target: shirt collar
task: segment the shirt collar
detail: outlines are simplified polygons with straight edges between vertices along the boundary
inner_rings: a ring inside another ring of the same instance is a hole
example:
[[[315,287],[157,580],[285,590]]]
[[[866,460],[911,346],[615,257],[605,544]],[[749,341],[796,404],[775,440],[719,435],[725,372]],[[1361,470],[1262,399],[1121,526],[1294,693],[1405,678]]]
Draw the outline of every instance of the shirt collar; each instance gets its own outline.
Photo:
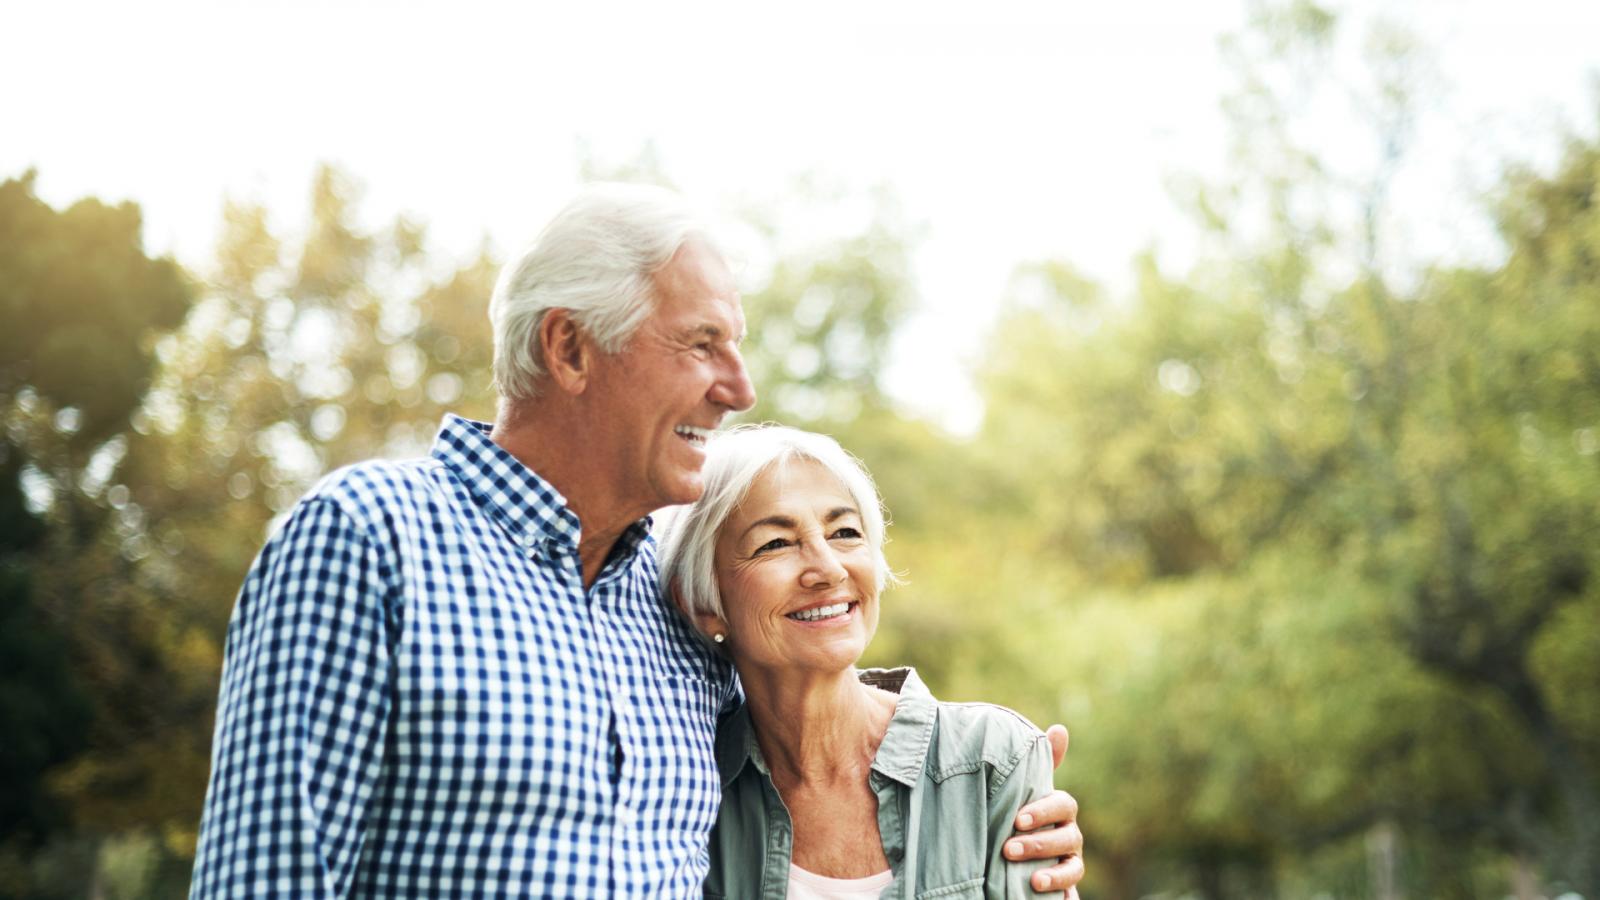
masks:
[[[937,703],[912,667],[891,669],[868,669],[857,672],[861,682],[899,694],[893,716],[872,764],[873,770],[908,787],[914,787],[923,773],[937,715]],[[723,786],[730,785],[748,763],[764,776],[770,778],[770,773],[755,739],[746,702],[719,725],[716,742],[716,755]]]
[[[491,439],[492,425],[447,413],[430,454],[455,473],[470,498],[518,542],[530,547],[542,541],[553,541],[576,548],[581,534],[580,521],[560,492]],[[631,526],[619,540],[616,554],[630,554],[648,534],[651,522],[648,516]]]

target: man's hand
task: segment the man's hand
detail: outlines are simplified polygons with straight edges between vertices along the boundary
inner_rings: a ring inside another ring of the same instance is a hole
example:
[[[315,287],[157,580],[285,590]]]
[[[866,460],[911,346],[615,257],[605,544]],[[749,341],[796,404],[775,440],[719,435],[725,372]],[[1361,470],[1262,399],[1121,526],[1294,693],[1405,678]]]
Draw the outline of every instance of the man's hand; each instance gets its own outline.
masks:
[[[1003,851],[1006,858],[1015,861],[1026,860],[1057,859],[1059,864],[1035,873],[1030,884],[1038,894],[1065,890],[1071,900],[1077,899],[1076,885],[1082,880],[1085,871],[1082,857],[1083,835],[1076,822],[1078,807],[1071,795],[1056,789],[1051,794],[1025,806],[1018,812],[1015,824],[1017,833],[1006,841]],[[1063,762],[1068,745],[1069,736],[1066,728],[1058,723],[1047,730],[1056,768]]]

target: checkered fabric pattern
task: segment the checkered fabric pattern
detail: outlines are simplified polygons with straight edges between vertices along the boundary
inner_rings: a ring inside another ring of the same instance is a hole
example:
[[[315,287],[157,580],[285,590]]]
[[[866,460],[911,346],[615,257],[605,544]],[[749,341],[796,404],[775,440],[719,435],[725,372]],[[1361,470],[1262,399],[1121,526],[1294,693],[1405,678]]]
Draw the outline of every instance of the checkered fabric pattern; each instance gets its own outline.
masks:
[[[428,460],[363,463],[332,474],[302,501],[264,548],[243,585],[229,629],[212,764],[190,897],[699,897],[721,790],[713,752],[716,720],[734,688],[731,673],[658,598],[655,546],[645,519],[626,532],[591,589],[584,589],[577,549],[580,522],[553,488],[488,439],[488,425],[450,416]]]

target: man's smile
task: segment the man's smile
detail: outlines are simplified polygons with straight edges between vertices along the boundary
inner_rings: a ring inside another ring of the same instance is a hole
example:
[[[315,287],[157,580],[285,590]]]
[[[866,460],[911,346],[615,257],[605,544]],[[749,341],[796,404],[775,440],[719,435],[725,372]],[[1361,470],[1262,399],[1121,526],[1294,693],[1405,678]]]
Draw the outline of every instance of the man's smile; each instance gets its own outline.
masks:
[[[703,448],[714,429],[710,428],[704,428],[688,425],[679,425],[674,428],[675,433],[695,447]]]

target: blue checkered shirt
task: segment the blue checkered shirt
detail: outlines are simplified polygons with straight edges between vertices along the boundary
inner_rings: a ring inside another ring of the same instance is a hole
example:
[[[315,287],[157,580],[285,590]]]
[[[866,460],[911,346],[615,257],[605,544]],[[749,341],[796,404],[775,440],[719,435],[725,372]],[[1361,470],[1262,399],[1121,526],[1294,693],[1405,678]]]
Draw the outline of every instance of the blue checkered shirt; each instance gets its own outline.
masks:
[[[734,687],[729,671],[658,598],[655,547],[644,519],[622,537],[592,587],[585,590],[577,550],[580,522],[553,488],[488,439],[488,425],[447,416],[429,459],[365,463],[333,473],[301,501],[263,550],[245,581],[229,628],[209,784],[190,897],[699,897],[720,796],[714,749],[715,722]]]

